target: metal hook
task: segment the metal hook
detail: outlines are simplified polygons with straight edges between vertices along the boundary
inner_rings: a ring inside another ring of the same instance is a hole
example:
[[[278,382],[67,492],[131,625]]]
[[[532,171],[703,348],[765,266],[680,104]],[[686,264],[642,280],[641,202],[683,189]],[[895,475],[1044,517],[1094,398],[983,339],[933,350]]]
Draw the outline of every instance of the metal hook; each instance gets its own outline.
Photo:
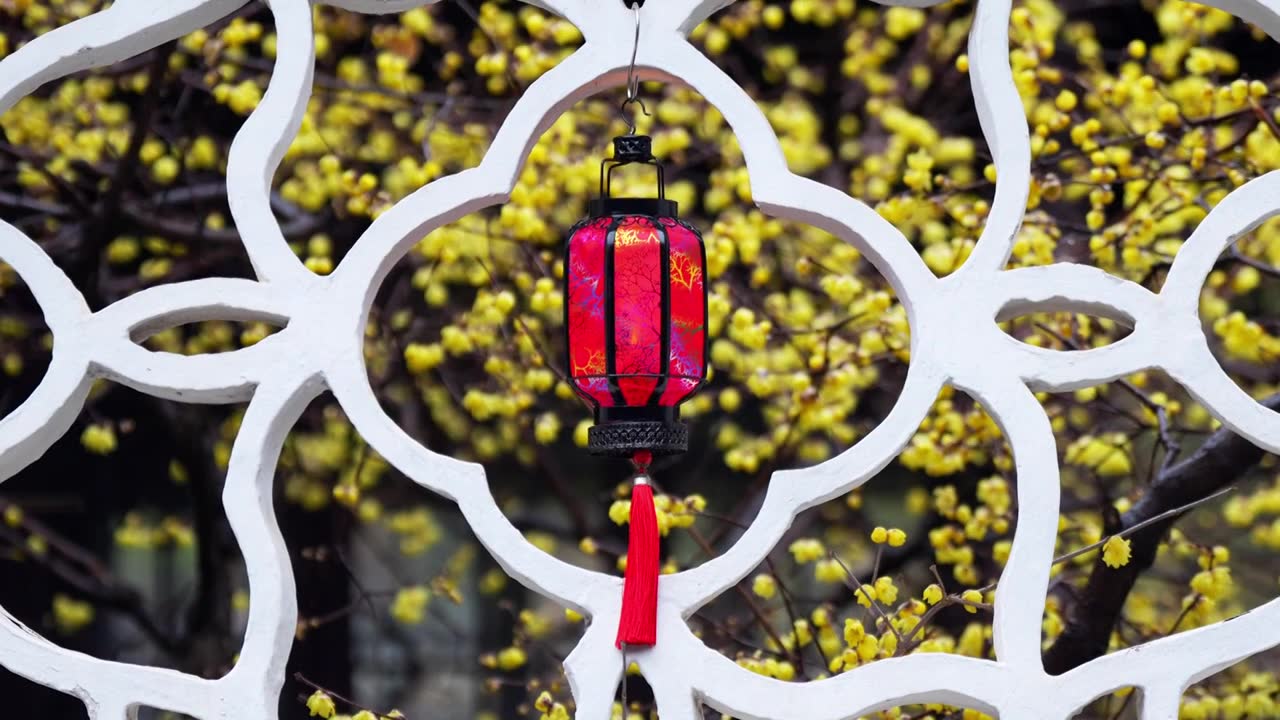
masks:
[[[626,111],[628,104],[637,103],[645,116],[650,115],[643,101],[638,97],[639,81],[635,71],[641,28],[640,12],[641,2],[627,2],[633,11],[635,26],[632,55],[628,69],[626,88],[626,97],[619,107],[619,112],[628,124],[630,134],[635,134],[636,124],[633,118],[627,115]]]
[[[633,116],[628,115],[626,111],[628,105],[633,104],[639,105],[641,113],[647,116],[651,115],[643,101],[637,97],[625,98],[619,108],[619,113],[628,124],[628,135],[634,135],[636,130],[636,123]]]
[[[635,99],[638,92],[638,86],[639,82],[635,75],[635,68],[638,51],[641,25],[640,16],[640,4],[635,4],[631,6],[633,11],[634,25],[633,50],[628,70],[627,87],[627,100]]]

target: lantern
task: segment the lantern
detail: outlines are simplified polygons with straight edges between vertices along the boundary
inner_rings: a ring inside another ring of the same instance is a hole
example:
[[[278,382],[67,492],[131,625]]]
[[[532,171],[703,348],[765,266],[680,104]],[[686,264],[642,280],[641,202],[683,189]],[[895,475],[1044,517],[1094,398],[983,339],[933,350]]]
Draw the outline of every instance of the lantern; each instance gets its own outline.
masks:
[[[640,451],[660,455],[686,451],[689,430],[678,418],[679,406],[700,387],[706,376],[707,347],[706,326],[705,250],[699,232],[676,217],[677,203],[665,198],[663,167],[652,157],[650,137],[630,135],[614,139],[614,157],[601,166],[600,197],[589,204],[590,217],[575,226],[567,245],[565,306],[570,380],[578,394],[595,409],[595,425],[589,431],[588,449],[593,453],[633,457]],[[610,193],[613,170],[632,163],[648,164],[657,170],[657,198],[613,198]]]
[[[679,419],[679,406],[703,384],[707,367],[705,252],[700,233],[677,218],[677,204],[665,198],[663,166],[652,156],[650,137],[630,134],[614,139],[614,157],[601,165],[600,197],[589,204],[590,216],[573,229],[567,244],[565,314],[569,378],[576,392],[595,410],[595,425],[589,429],[588,447],[594,453],[630,457],[636,467],[629,516],[630,527],[627,560],[617,638],[618,647],[655,644],[660,539],[648,469],[651,456],[684,452],[688,444],[688,429]],[[614,198],[611,194],[612,173],[619,167],[635,163],[650,165],[657,171],[657,198]],[[634,82],[629,81],[628,103],[634,99]]]

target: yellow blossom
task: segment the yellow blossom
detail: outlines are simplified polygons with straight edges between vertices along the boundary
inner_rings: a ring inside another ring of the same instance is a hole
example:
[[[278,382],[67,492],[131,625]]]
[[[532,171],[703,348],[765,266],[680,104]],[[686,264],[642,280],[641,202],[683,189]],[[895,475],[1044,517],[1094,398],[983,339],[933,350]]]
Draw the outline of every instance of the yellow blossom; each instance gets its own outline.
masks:
[[[527,655],[524,649],[518,646],[510,646],[503,649],[497,653],[497,667],[505,671],[509,671],[517,669],[523,666],[527,661]]]
[[[942,599],[943,595],[941,587],[935,583],[926,587],[923,593],[924,600],[930,605],[935,605]]]
[[[107,455],[113,452],[117,446],[116,433],[111,425],[96,423],[87,426],[81,434],[81,443],[89,452],[99,455]]]
[[[74,633],[91,623],[95,614],[93,606],[89,603],[81,600],[77,600],[62,594],[56,594],[53,599],[53,613],[54,621],[59,631],[64,634],[70,634]]]
[[[825,548],[819,540],[811,538],[803,538],[793,542],[790,546],[789,549],[795,561],[799,564],[805,564],[816,561],[823,557],[826,553]]]
[[[409,625],[421,623],[425,616],[426,608],[430,599],[430,592],[425,586],[415,585],[398,589],[392,604],[391,615],[399,622]]]
[[[306,705],[310,715],[328,719],[333,717],[336,711],[336,706],[332,698],[326,693],[320,690],[316,690],[307,698]]]
[[[1117,568],[1127,565],[1130,559],[1131,553],[1130,541],[1126,538],[1118,536],[1112,536],[1108,538],[1103,547],[1102,557],[1104,562],[1108,567]]]
[[[755,576],[752,585],[753,592],[759,597],[767,599],[772,598],[776,593],[777,587],[776,582],[772,576],[764,573]]]

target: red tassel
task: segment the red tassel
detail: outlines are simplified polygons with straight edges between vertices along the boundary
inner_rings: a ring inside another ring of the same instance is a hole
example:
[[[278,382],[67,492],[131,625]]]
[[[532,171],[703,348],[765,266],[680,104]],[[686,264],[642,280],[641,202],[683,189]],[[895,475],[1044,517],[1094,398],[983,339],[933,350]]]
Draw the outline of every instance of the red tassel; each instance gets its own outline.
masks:
[[[620,649],[624,643],[628,645],[653,646],[656,642],[657,589],[659,574],[659,535],[652,489],[647,482],[639,480],[633,486],[629,523],[629,539],[622,605],[616,644]]]

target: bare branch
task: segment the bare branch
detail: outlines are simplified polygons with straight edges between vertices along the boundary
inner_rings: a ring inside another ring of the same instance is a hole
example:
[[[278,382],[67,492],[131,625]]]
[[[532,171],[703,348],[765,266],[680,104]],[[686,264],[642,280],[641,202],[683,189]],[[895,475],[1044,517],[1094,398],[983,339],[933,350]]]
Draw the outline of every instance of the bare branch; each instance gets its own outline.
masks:
[[[1264,451],[1228,429],[1222,428],[1182,461],[1161,470],[1149,489],[1120,519],[1119,533],[1131,533],[1131,562],[1119,568],[1110,568],[1099,558],[1095,563],[1088,580],[1071,610],[1064,631],[1044,655],[1046,671],[1059,675],[1106,653],[1111,635],[1121,616],[1125,602],[1136,581],[1154,562],[1159,544],[1185,510],[1233,483],[1262,459]],[[1261,401],[1272,410],[1280,409],[1280,393]]]

